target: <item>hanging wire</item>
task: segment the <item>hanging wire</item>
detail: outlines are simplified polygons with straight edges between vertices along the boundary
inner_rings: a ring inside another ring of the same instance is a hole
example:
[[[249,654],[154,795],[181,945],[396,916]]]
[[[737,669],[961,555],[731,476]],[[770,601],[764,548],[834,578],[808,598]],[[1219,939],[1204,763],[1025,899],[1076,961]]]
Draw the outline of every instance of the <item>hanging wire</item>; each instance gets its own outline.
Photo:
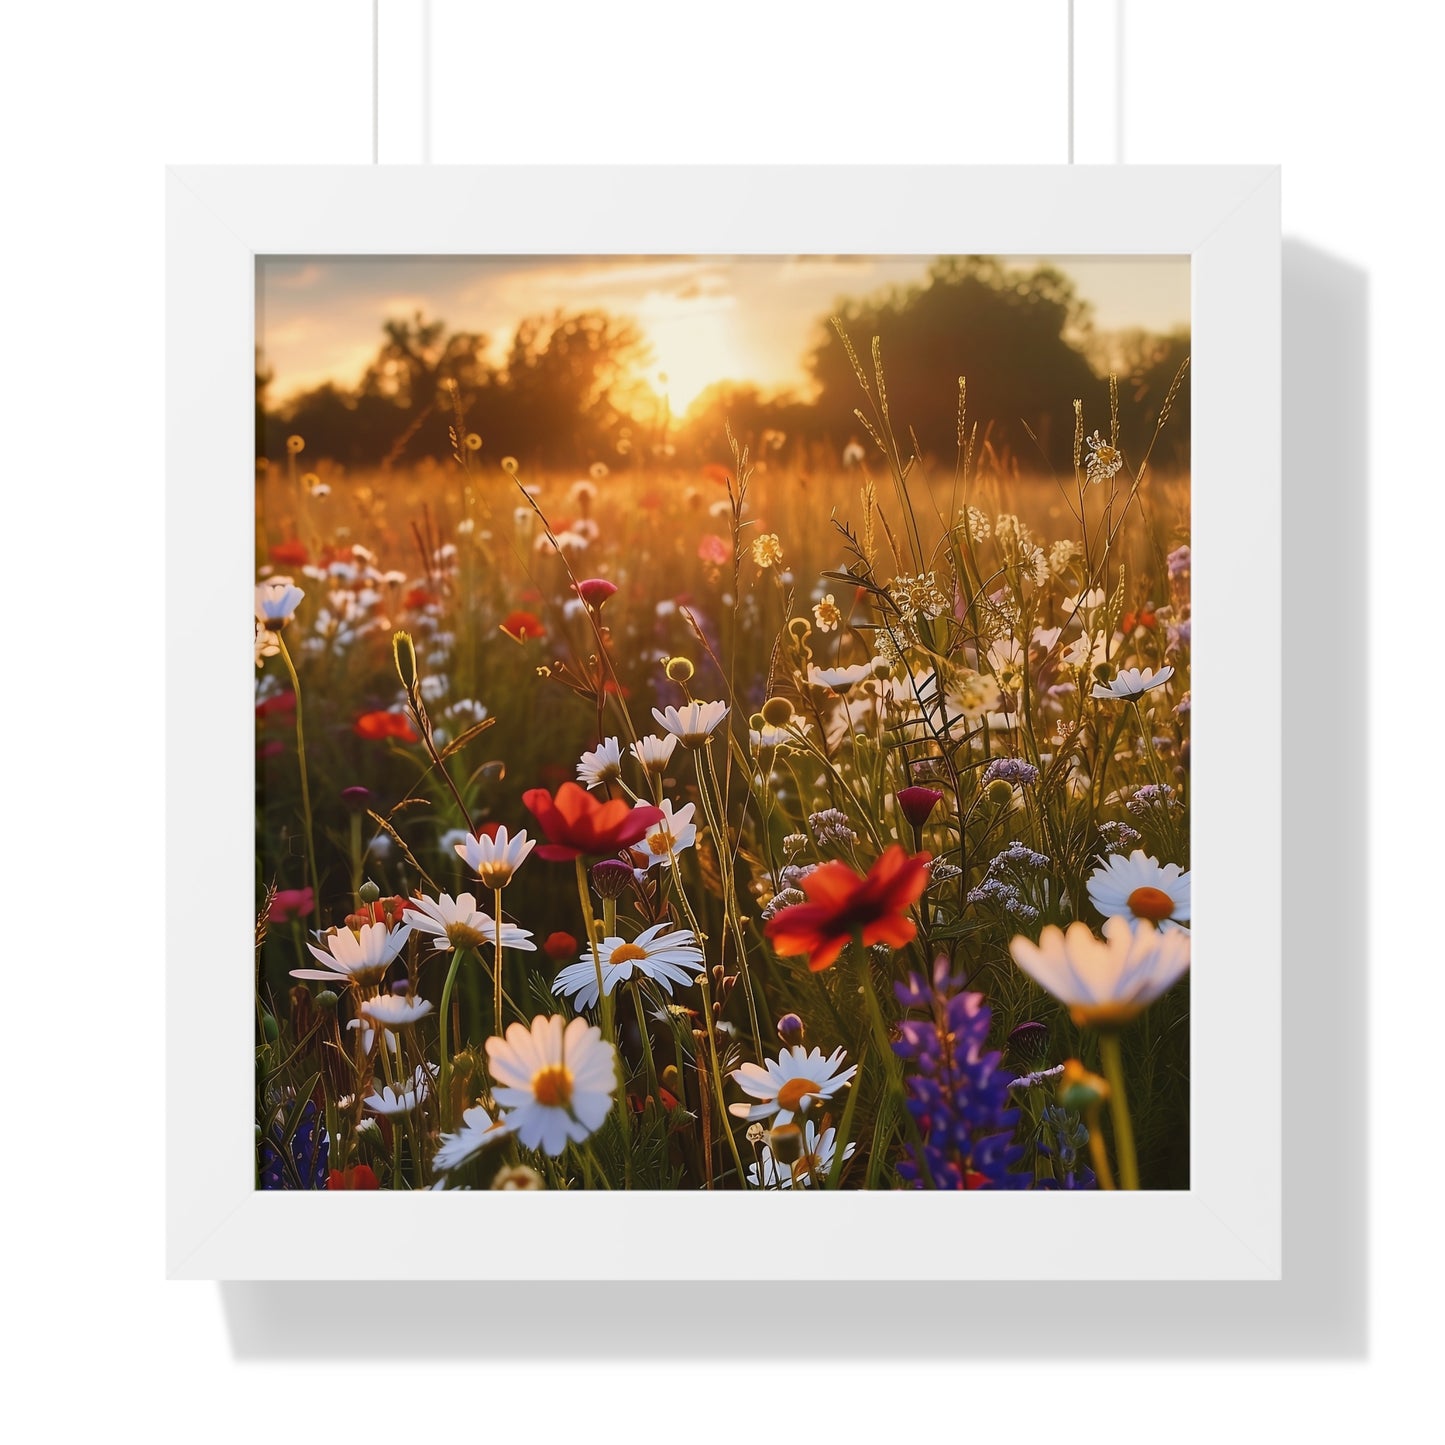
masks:
[[[372,0],[371,12],[372,28],[371,38],[372,42],[372,127],[371,144],[373,165],[379,164],[379,0]]]
[[[1067,106],[1068,110],[1067,125],[1067,160],[1070,165],[1074,164],[1075,139],[1074,94],[1074,0],[1068,0],[1067,9]]]

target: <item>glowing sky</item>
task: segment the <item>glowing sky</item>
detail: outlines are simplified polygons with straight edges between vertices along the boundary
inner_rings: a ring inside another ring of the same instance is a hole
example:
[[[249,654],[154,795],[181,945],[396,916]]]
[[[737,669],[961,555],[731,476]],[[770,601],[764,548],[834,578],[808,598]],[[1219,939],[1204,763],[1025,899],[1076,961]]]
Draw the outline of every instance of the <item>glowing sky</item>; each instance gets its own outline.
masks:
[[[806,387],[805,358],[815,341],[817,325],[843,297],[865,297],[889,286],[922,281],[931,257],[641,257],[387,257],[263,258],[258,264],[257,341],[275,374],[271,395],[280,400],[329,380],[353,386],[379,346],[381,321],[417,312],[444,319],[452,329],[486,332],[494,359],[502,359],[518,322],[528,316],[596,308],[635,319],[651,344],[654,360],[647,377],[680,414],[707,385],[720,380],[750,381],[766,389]],[[1185,257],[1049,258],[1075,280],[1079,293],[1093,305],[1096,329],[1110,331],[1137,326],[1163,332],[1189,322],[1189,264]]]

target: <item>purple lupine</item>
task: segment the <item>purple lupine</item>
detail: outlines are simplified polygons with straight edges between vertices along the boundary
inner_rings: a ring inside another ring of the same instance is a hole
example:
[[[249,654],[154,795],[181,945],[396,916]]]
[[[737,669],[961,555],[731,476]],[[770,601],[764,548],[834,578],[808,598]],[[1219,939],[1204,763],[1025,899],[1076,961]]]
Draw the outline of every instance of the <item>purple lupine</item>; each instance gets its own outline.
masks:
[[[981,994],[964,990],[961,979],[951,976],[947,959],[940,956],[934,964],[931,982],[914,972],[894,990],[905,1010],[926,1011],[927,1018],[903,1018],[893,1051],[911,1067],[905,1078],[906,1105],[922,1138],[911,1159],[900,1161],[897,1172],[908,1182],[942,1189],[1029,1188],[1030,1176],[1014,1171],[1024,1151],[1013,1141],[1019,1115],[1008,1096],[1012,1075],[1002,1067],[999,1051],[985,1051],[992,1015]]]

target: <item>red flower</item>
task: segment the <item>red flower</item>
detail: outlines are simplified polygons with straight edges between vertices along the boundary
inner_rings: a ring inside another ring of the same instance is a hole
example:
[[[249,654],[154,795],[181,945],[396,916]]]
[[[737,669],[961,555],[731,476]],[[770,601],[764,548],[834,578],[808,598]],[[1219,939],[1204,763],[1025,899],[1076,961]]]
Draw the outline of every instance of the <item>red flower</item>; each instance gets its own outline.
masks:
[[[721,536],[716,534],[705,534],[698,543],[697,554],[700,560],[713,566],[722,566],[731,560],[732,554],[731,544]]]
[[[437,599],[427,588],[418,586],[407,591],[403,599],[403,604],[406,609],[413,610],[419,610],[433,603]]]
[[[561,784],[554,796],[545,789],[533,789],[523,793],[522,802],[534,815],[549,841],[536,848],[537,856],[553,861],[570,861],[581,855],[615,853],[640,841],[650,827],[665,816],[660,808],[644,805],[632,807],[623,798],[600,803],[591,793],[569,781]]]
[[[408,718],[403,713],[387,711],[375,711],[363,714],[356,719],[352,729],[356,735],[368,740],[380,740],[390,738],[409,743],[418,742],[418,736]]]
[[[292,691],[288,690],[272,695],[256,705],[255,712],[257,718],[263,720],[283,714],[294,714],[296,706],[296,694]]]
[[[919,899],[927,886],[929,853],[909,854],[897,843],[885,851],[864,877],[839,861],[825,863],[806,876],[800,884],[809,901],[780,910],[768,923],[765,930],[779,956],[807,955],[810,971],[820,971],[832,965],[847,943],[858,937],[864,946],[882,942],[898,948],[913,940],[917,927],[906,911]]]
[[[309,558],[305,544],[298,540],[292,540],[275,544],[269,548],[269,557],[272,563],[297,567],[304,566]]]
[[[915,785],[899,790],[896,797],[901,810],[914,829],[921,829],[936,806],[943,796],[940,791],[926,787]]]
[[[702,468],[702,474],[704,478],[718,485],[726,487],[730,484],[731,474],[728,468],[720,464],[713,463],[706,465]]]
[[[311,913],[315,906],[315,898],[313,889],[309,887],[297,889],[278,890],[273,897],[268,914],[268,921],[274,923],[283,923],[295,918],[303,918]]]
[[[500,630],[519,643],[528,639],[545,637],[546,629],[540,619],[533,613],[522,610],[516,610],[509,613],[499,625]]]
[[[542,946],[547,957],[554,962],[576,961],[579,951],[579,941],[572,935],[564,931],[557,931],[548,935]]]
[[[398,895],[380,897],[371,903],[362,903],[357,911],[347,916],[347,926],[364,926],[376,923],[384,923],[390,928],[400,923],[406,910],[414,905],[414,900]]]
[[[379,1182],[375,1173],[368,1165],[358,1164],[343,1170],[330,1170],[328,1182],[328,1190],[379,1190]]]
[[[583,580],[575,584],[574,589],[580,598],[592,609],[599,610],[607,600],[619,590],[614,583],[604,578],[593,578]]]

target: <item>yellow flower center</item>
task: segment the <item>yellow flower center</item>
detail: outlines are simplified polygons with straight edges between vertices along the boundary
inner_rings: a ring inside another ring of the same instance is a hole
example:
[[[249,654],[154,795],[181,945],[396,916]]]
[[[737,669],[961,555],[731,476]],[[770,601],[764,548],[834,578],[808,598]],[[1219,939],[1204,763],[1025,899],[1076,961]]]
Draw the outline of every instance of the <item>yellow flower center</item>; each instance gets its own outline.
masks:
[[[781,1109],[791,1113],[800,1112],[806,1100],[813,1096],[821,1096],[821,1090],[815,1082],[804,1078],[793,1078],[783,1085],[776,1097],[776,1101]]]
[[[478,930],[460,922],[455,922],[447,926],[446,932],[449,940],[455,948],[477,948],[488,941],[495,942],[495,937],[489,940],[487,936]]]
[[[532,1078],[532,1091],[537,1102],[545,1107],[566,1108],[570,1105],[572,1096],[572,1075],[564,1066],[551,1065],[539,1070]]]
[[[1154,887],[1142,887],[1132,891],[1127,900],[1127,906],[1136,917],[1156,922],[1171,918],[1175,908],[1174,900],[1166,893]]]
[[[614,965],[626,962],[641,960],[646,960],[648,956],[646,950],[633,943],[624,943],[612,951],[609,962]]]
[[[675,845],[674,837],[664,825],[649,833],[646,838],[646,845],[650,853],[656,856],[669,856],[672,852]]]

